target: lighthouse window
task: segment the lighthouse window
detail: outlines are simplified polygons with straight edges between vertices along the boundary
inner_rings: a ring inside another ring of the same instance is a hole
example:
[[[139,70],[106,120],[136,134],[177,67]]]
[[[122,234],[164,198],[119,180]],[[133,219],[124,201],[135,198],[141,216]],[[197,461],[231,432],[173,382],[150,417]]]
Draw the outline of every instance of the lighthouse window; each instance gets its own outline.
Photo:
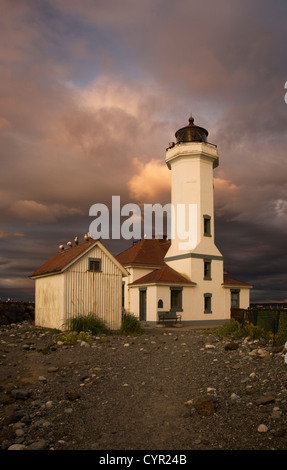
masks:
[[[213,294],[208,293],[204,294],[204,313],[212,313],[211,305],[211,301],[212,295]]]
[[[204,260],[204,280],[211,280],[211,261],[209,260]]]
[[[207,215],[205,215],[203,216],[204,222],[204,236],[211,236],[211,217]]]

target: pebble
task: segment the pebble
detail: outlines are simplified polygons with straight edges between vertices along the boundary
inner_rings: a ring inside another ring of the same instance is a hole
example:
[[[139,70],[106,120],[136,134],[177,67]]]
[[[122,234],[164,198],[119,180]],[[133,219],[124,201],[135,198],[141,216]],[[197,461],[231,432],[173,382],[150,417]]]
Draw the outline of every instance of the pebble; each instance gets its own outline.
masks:
[[[39,376],[38,379],[40,382],[46,383],[47,382],[47,378],[44,376]]]
[[[197,421],[203,426],[193,435],[197,437],[193,444],[215,448],[224,448],[225,444],[218,437],[218,443],[211,438],[213,425],[225,432],[224,423],[225,414],[229,413],[229,419],[242,419],[242,429],[253,424],[252,446],[284,446],[284,439],[278,439],[287,434],[286,417],[287,396],[286,375],[282,352],[281,357],[264,343],[238,339],[236,343],[227,339],[216,342],[213,336],[209,339],[203,338],[198,347],[191,348],[188,336],[177,332],[172,338],[170,333],[161,334],[158,338],[145,338],[132,342],[127,338],[111,345],[118,346],[107,348],[107,358],[113,349],[118,351],[124,347],[124,357],[131,352],[129,348],[133,344],[137,344],[134,354],[141,351],[157,361],[157,355],[166,349],[169,359],[159,371],[160,378],[173,380],[173,354],[182,373],[186,373],[190,388],[182,398],[182,402],[189,408],[181,416],[186,417],[185,426],[193,428]],[[100,357],[93,362],[91,354],[93,350],[85,349],[86,344],[79,342],[78,347],[83,346],[80,354],[90,359],[82,363],[77,357],[69,362],[59,364],[61,371],[54,383],[52,374],[59,371],[58,362],[43,355],[43,363],[48,360],[46,368],[42,370],[45,375],[35,376],[34,387],[29,391],[30,376],[21,377],[22,361],[10,361],[15,373],[4,388],[3,400],[9,397],[10,403],[2,402],[2,406],[7,404],[6,424],[7,436],[1,441],[2,449],[15,450],[37,450],[49,448],[53,450],[63,445],[72,447],[77,440],[69,431],[59,435],[56,431],[58,423],[72,422],[72,418],[78,416],[78,407],[85,406],[86,394],[96,386],[101,393],[102,379],[113,379],[117,387],[125,387],[125,395],[136,397],[136,393],[131,395],[135,386],[144,388],[147,394],[158,396],[159,390],[167,405],[172,396],[171,388],[163,389],[156,375],[152,377],[139,375],[137,383],[130,379],[135,369],[131,368],[131,375],[125,375],[128,370],[120,361],[114,363],[114,352],[110,363],[103,364]],[[226,431],[226,442],[231,447],[238,444],[232,438],[232,428],[229,435]],[[190,356],[190,366],[186,359],[186,370],[181,368],[181,357]],[[75,372],[76,380],[65,383],[71,371]],[[58,395],[50,394],[50,386],[54,387],[59,385]],[[161,422],[166,426],[173,421],[169,417]],[[35,346],[25,340],[28,350]],[[194,353],[195,355],[195,368],[191,367]],[[156,394],[151,390],[154,383],[156,388]],[[282,368],[277,365],[280,359],[283,363]],[[32,393],[37,400],[29,400]],[[44,383],[49,382],[45,387],[36,382]],[[20,388],[19,384],[26,384],[26,388]],[[197,369],[197,359],[202,363]],[[102,443],[95,443],[97,450]],[[42,435],[50,440],[40,439]],[[192,375],[193,369],[198,375]],[[264,439],[266,432],[269,439]],[[266,420],[267,425],[260,422]],[[120,435],[118,430],[115,437]],[[39,344],[35,342],[39,351]],[[12,399],[20,401],[14,403]],[[14,409],[7,408],[12,405]],[[99,406],[100,416],[102,412]]]
[[[230,397],[231,401],[232,401],[234,402],[239,400],[240,398],[236,393],[232,393]]]
[[[26,448],[26,446],[22,444],[15,444],[11,445],[9,448],[8,446],[8,450],[12,450],[14,451],[21,450],[25,450]]]
[[[261,433],[267,433],[268,431],[268,427],[264,424],[260,424],[257,429],[258,432]]]

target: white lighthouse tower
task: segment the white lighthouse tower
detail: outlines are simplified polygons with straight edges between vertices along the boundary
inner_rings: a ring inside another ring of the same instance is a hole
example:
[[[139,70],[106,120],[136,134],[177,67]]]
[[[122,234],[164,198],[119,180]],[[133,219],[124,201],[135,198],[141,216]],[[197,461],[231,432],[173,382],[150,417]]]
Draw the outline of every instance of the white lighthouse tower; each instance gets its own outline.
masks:
[[[218,164],[218,156],[217,147],[207,141],[208,131],[194,124],[194,120],[190,117],[189,124],[176,132],[176,143],[171,143],[166,152],[166,163],[171,172],[171,206],[172,210],[171,239],[143,239],[117,256],[117,260],[125,267],[129,274],[124,281],[125,285],[124,303],[126,310],[134,313],[140,320],[153,324],[164,321],[180,321],[185,325],[204,324],[208,323],[217,324],[230,319],[231,308],[249,308],[249,293],[251,285],[224,275],[222,255],[215,244],[214,233],[214,198],[213,173]]]
[[[180,129],[176,132],[176,143],[171,143],[166,152],[166,163],[171,172],[171,205],[174,211],[172,219],[171,232],[172,236],[171,245],[164,260],[167,264],[188,279],[196,283],[197,288],[193,290],[193,301],[206,313],[214,313],[213,318],[217,316],[222,317],[224,309],[224,292],[222,287],[223,279],[223,257],[216,246],[214,238],[214,197],[213,170],[218,166],[219,162],[217,147],[207,142],[208,131],[194,124],[194,119],[191,117],[187,126]]]

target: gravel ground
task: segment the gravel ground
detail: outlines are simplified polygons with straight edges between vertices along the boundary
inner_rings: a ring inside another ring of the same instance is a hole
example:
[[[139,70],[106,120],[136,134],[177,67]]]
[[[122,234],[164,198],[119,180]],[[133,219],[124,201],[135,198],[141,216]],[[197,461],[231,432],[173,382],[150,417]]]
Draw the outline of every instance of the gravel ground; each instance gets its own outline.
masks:
[[[92,343],[79,342],[68,345],[58,343],[59,337],[55,332],[39,328],[28,322],[2,327],[0,331],[0,357],[1,393],[0,416],[0,445],[2,450],[140,450],[285,450],[287,446],[287,366],[284,360],[285,348],[274,348],[264,341],[233,340],[216,336],[211,330],[199,330],[187,328],[146,328],[143,335],[135,337],[115,335],[94,337]]]

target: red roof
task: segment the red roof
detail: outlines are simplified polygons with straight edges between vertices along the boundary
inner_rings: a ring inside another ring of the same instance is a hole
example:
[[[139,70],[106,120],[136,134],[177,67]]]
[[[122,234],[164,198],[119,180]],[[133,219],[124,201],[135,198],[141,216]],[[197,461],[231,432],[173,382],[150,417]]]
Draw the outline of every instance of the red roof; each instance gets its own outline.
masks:
[[[93,245],[97,241],[93,240],[89,240],[81,244],[71,247],[59,252],[49,260],[33,272],[30,276],[31,277],[60,272],[69,264]]]
[[[129,285],[133,286],[134,285],[166,283],[173,284],[186,284],[195,286],[197,284],[191,281],[190,281],[173,269],[167,265],[164,265],[161,269],[156,269],[150,273],[138,279]]]
[[[249,287],[253,287],[252,285],[229,277],[225,275],[224,276],[224,280],[223,285],[226,286],[236,286]]]
[[[115,257],[123,266],[138,265],[158,266],[162,266],[164,263],[163,259],[170,246],[170,242],[166,240],[158,239],[144,239],[132,246]]]

